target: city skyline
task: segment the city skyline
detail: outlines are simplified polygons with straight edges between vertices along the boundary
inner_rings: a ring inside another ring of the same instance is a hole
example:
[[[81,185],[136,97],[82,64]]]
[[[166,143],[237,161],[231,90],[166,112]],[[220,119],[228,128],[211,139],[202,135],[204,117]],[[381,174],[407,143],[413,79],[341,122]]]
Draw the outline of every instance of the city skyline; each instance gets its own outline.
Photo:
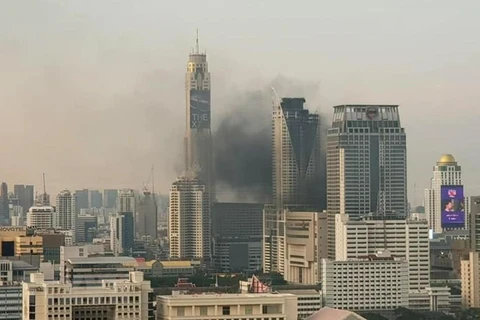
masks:
[[[9,123],[0,129],[2,134],[18,136],[15,146],[6,141],[3,150],[5,162],[0,178],[10,185],[26,183],[41,187],[42,172],[47,172],[47,192],[55,194],[64,189],[131,188],[140,189],[152,163],[157,167],[157,189],[165,194],[181,168],[176,167],[181,157],[184,111],[182,98],[185,57],[193,46],[196,27],[201,29],[203,47],[208,50],[212,78],[213,132],[225,116],[235,109],[235,98],[260,91],[268,95],[269,83],[280,74],[295,88],[278,92],[282,96],[305,96],[312,111],[318,107],[331,118],[334,105],[352,103],[392,103],[400,105],[404,126],[409,135],[408,173],[409,201],[418,204],[423,200],[423,191],[429,184],[431,166],[441,154],[452,153],[461,164],[465,175],[463,183],[471,195],[480,193],[479,173],[475,171],[476,149],[468,147],[479,133],[474,118],[463,115],[474,112],[477,92],[473,87],[478,75],[479,64],[474,55],[479,49],[473,35],[475,19],[467,19],[478,3],[465,1],[453,10],[443,1],[432,7],[425,4],[413,6],[413,2],[377,6],[372,11],[354,4],[346,11],[334,4],[308,4],[301,11],[324,12],[307,15],[303,21],[291,16],[298,25],[290,31],[274,22],[280,30],[269,29],[258,19],[262,14],[270,23],[275,18],[263,8],[253,13],[250,25],[226,24],[229,13],[208,23],[186,12],[191,19],[186,23],[166,20],[179,30],[169,32],[154,28],[155,37],[140,36],[155,27],[157,5],[149,1],[142,6],[143,22],[121,24],[125,17],[135,18],[140,12],[119,5],[111,18],[102,21],[108,6],[70,5],[85,15],[71,20],[72,34],[59,26],[72,17],[67,9],[50,4],[53,14],[47,27],[40,23],[46,16],[46,10],[32,10],[36,15],[14,13],[22,12],[24,4],[9,4],[12,13],[0,22],[15,28],[4,28],[1,65],[6,71],[0,78],[3,85],[0,97],[8,107]],[[129,139],[121,139],[110,125],[135,127]],[[397,21],[382,30],[374,26],[384,23],[387,16]],[[319,20],[318,30],[300,29],[307,23]],[[32,131],[38,122],[58,130]],[[124,32],[137,42],[120,40]],[[35,26],[37,36],[31,37],[29,26]],[[280,13],[288,16],[289,8],[281,6]],[[62,156],[53,157],[49,151],[53,148]],[[332,30],[339,20],[349,22]],[[287,38],[290,50],[279,40]],[[167,8],[175,12],[177,5],[173,4]],[[77,122],[68,121],[72,112]],[[34,166],[30,160],[32,154],[36,154]],[[422,18],[428,11],[429,23]],[[40,45],[37,39],[43,39],[47,45]],[[91,134],[82,129],[92,126]],[[73,143],[75,152],[68,152]],[[15,22],[11,17],[22,17]],[[32,22],[25,25],[23,18]],[[367,45],[357,46],[363,40]],[[199,7],[201,14],[207,9]],[[418,121],[430,117],[431,121]]]

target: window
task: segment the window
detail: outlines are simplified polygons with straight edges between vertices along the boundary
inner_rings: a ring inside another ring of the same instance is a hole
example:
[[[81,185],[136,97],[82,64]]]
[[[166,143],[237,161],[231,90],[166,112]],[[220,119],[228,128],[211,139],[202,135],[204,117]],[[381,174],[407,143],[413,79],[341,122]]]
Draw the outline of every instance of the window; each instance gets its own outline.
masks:
[[[177,310],[177,316],[183,316],[181,317],[185,316],[185,307],[178,307]]]
[[[222,309],[222,315],[230,315],[230,306],[223,306]]]
[[[253,314],[253,306],[245,306],[245,313],[246,315],[250,315]]]
[[[208,315],[208,307],[204,306],[201,306],[200,309],[200,315],[204,316],[207,315]]]

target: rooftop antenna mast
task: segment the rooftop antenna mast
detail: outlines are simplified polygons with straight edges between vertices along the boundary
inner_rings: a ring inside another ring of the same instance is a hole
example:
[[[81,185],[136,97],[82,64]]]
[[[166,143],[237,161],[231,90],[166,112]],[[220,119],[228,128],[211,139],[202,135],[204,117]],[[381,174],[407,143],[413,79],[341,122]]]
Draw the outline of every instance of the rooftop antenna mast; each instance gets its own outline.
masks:
[[[46,194],[46,184],[45,173],[43,173],[43,192],[45,196]]]
[[[199,36],[198,27],[196,30],[196,52],[194,53],[199,54]]]

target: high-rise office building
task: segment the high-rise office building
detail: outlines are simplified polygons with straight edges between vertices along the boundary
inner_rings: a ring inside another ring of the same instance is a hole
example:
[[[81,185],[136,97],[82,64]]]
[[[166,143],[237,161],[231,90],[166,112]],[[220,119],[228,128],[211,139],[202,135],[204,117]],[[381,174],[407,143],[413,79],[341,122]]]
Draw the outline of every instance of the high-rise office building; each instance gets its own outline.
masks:
[[[64,190],[57,195],[56,204],[56,219],[57,227],[64,229],[71,230],[73,231],[73,234],[75,234],[76,226],[76,199],[75,194],[73,194],[68,190]]]
[[[170,246],[170,258],[196,259],[202,259],[208,261],[211,259],[211,239],[210,198],[206,186],[198,177],[194,172],[190,171],[184,176],[179,178],[172,185],[170,193],[169,212],[169,222],[168,231]]]
[[[285,98],[274,104],[272,115],[272,166],[273,204],[265,206],[264,213],[263,252],[264,256],[263,260],[264,270],[284,273],[285,249],[285,216],[287,207],[293,210],[310,211],[319,210],[325,205],[321,203],[322,184],[320,180],[321,167],[320,148],[320,130],[319,115],[310,113],[304,106],[305,98]]]
[[[470,210],[470,249],[476,252],[480,252],[480,196],[474,196],[470,198],[470,205],[471,203]]]
[[[78,214],[76,221],[76,234],[75,238],[77,243],[91,243],[96,234],[97,224],[97,218],[95,215],[87,214]]]
[[[319,118],[318,114],[312,114],[304,108],[305,98],[283,98],[281,102],[274,105],[272,117],[272,169],[273,191],[273,204],[279,209],[289,205],[301,205],[320,210],[321,204],[317,202],[320,198],[319,182],[320,158],[320,137]]]
[[[23,212],[25,213],[29,211],[30,207],[34,206],[34,186],[30,185],[14,185],[14,194],[16,198],[17,198],[19,203],[18,204],[23,208]]]
[[[4,225],[9,223],[9,207],[8,192],[8,188],[7,183],[3,182],[0,187],[0,224]]]
[[[135,215],[136,210],[135,195],[133,190],[131,189],[124,189],[119,192],[117,199],[116,209],[118,213],[130,212]]]
[[[401,126],[399,111],[397,105],[341,105],[334,107],[332,127],[328,130],[327,139],[327,202],[329,238],[329,259],[335,259],[335,215],[340,214],[346,214],[353,218],[375,212],[381,215],[407,216],[407,168],[406,137],[405,130]]]
[[[111,249],[115,256],[122,255],[131,256],[133,252],[134,242],[134,217],[132,212],[119,212],[110,216],[110,245]]]
[[[433,168],[433,178],[431,179],[430,188],[425,189],[424,199],[425,211],[429,224],[430,229],[436,233],[440,233],[445,230],[452,229],[466,229],[468,217],[468,199],[464,195],[464,188],[462,184],[462,175],[461,166],[458,165],[453,156],[449,154],[444,154]]]
[[[101,192],[97,190],[91,190],[90,193],[90,206],[88,207],[95,208],[99,208],[103,207],[103,197]]]
[[[76,214],[78,215],[80,213],[81,209],[88,209],[89,207],[89,190],[87,189],[83,189],[81,190],[77,190],[75,191],[76,201]]]
[[[117,199],[118,195],[118,190],[112,189],[106,189],[104,190],[103,199],[103,207],[108,208],[115,208],[116,206]]]
[[[135,227],[136,229],[136,234],[137,238],[141,239],[146,237],[153,241],[157,239],[157,205],[155,195],[150,192],[146,191],[140,196],[137,207]]]
[[[198,45],[198,35],[197,38],[196,48],[189,56],[185,80],[186,86],[186,128],[184,144],[185,144],[185,171],[194,169],[199,171],[199,179],[206,184],[211,200],[215,198],[214,194],[213,163],[213,156],[211,126],[211,91],[210,75],[208,68],[207,57],[205,53],[200,53]]]

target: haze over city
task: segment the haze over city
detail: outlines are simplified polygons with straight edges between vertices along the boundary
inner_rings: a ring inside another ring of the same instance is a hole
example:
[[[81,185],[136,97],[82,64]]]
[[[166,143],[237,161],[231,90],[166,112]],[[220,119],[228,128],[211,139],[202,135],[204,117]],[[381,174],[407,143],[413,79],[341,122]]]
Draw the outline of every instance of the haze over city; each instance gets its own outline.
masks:
[[[480,174],[476,167],[479,151],[474,146],[480,131],[477,123],[479,118],[480,42],[476,33],[480,26],[476,16],[480,6],[478,1],[461,1],[452,6],[450,1],[404,1],[400,2],[364,1],[281,3],[273,1],[242,3],[177,1],[168,3],[146,0],[136,3],[108,1],[57,2],[53,1],[15,2],[4,4],[0,14],[0,99],[3,111],[0,132],[3,138],[0,154],[2,161],[1,180],[10,183],[32,183],[40,187],[43,171],[47,174],[48,192],[55,193],[64,188],[140,188],[149,175],[151,164],[155,165],[156,189],[164,194],[182,169],[182,144],[185,127],[185,62],[194,45],[196,28],[200,29],[200,50],[207,50],[212,82],[212,122],[215,149],[222,136],[214,133],[231,123],[254,126],[247,133],[265,130],[263,118],[268,130],[271,108],[270,87],[274,86],[281,96],[304,95],[310,110],[319,110],[327,124],[331,122],[332,105],[353,103],[399,104],[402,123],[407,132],[409,201],[421,204],[424,187],[428,186],[432,167],[443,153],[452,153],[464,171],[463,182],[469,195],[478,194]],[[239,131],[225,131],[232,136]]]

